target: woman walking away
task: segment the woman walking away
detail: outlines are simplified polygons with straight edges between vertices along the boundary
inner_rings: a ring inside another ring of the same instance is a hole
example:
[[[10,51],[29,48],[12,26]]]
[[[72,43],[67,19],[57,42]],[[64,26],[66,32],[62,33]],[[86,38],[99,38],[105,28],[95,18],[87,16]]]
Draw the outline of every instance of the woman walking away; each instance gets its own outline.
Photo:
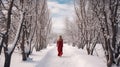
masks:
[[[57,45],[58,55],[59,56],[61,57],[63,53],[62,51],[63,45],[63,40],[61,35],[60,35],[57,41]]]

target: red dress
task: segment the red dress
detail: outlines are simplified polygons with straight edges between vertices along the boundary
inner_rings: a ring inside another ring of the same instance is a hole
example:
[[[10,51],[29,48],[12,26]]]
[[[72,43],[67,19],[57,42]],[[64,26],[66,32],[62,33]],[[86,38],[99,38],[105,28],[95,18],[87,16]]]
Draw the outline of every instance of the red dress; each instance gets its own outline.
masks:
[[[58,39],[57,44],[58,56],[62,56],[63,52],[62,50],[63,46],[63,40],[61,40],[63,39],[59,40]]]

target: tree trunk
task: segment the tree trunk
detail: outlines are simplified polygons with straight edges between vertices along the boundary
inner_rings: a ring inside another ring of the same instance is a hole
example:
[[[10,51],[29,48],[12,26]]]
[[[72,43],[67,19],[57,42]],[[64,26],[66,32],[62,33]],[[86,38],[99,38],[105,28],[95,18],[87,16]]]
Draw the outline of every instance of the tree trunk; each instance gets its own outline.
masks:
[[[10,67],[11,58],[11,54],[5,54],[5,58],[4,67]]]
[[[113,57],[112,53],[113,55],[111,48],[109,50],[109,59],[107,63],[107,67],[111,67],[113,63]]]
[[[25,45],[24,47],[25,43],[25,31],[23,27],[22,41],[21,45],[22,55],[22,60],[25,61],[27,60],[27,57],[25,51]]]
[[[11,53],[7,53],[8,51],[8,41],[9,33],[8,35],[9,32],[11,21],[12,8],[13,6],[14,0],[12,0],[10,4],[10,6],[8,10],[7,17],[7,30],[5,34],[5,36],[3,40],[3,41],[5,44],[4,48],[5,60],[4,67],[10,67],[11,58],[12,52]]]
[[[95,48],[96,44],[97,43],[93,44],[93,47],[91,49],[90,54],[93,55],[93,52]]]
[[[3,43],[4,40],[4,36],[1,42],[0,49],[0,56],[1,54],[3,45],[4,41]]]

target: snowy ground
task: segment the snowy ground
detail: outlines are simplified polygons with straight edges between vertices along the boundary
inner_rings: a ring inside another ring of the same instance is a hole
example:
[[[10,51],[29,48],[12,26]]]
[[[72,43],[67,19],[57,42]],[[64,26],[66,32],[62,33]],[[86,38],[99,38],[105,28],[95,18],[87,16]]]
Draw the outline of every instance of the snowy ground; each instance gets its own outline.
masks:
[[[78,49],[75,47],[69,46],[66,44],[64,44],[63,55],[62,57],[58,57],[57,54],[56,46],[54,45],[50,46],[46,49],[42,50],[39,52],[32,52],[34,53],[30,56],[30,60],[29,58],[28,61],[23,62],[21,59],[21,54],[17,52],[14,53],[12,57],[11,66],[12,67],[107,67],[105,61],[100,57],[87,55],[85,51],[80,49]],[[3,64],[4,60],[3,62],[4,58],[3,55],[4,54],[0,55],[0,67],[3,67]]]

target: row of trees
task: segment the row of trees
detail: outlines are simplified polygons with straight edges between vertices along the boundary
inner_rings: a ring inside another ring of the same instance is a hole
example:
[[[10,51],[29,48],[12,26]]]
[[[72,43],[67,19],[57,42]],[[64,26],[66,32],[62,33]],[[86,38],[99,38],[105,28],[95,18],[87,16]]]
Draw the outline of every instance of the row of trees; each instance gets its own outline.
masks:
[[[16,47],[16,46],[21,50],[22,54],[22,60],[27,60],[27,59],[32,52],[32,51],[35,46],[36,51],[40,51],[42,49],[47,47],[48,37],[49,32],[50,34],[51,26],[51,20],[49,14],[48,6],[47,5],[47,1],[45,0],[18,0],[20,1],[14,0],[0,0],[0,55],[3,47],[5,58],[5,60],[4,67],[10,67],[10,65],[11,57]]]
[[[69,41],[73,43],[73,45],[77,45],[79,49],[80,48],[86,48],[87,52],[87,53],[92,55],[95,48],[98,42],[99,43],[102,45],[102,46],[104,50],[106,59],[107,61],[107,65],[108,67],[112,67],[112,65],[119,65],[120,63],[120,40],[119,42],[120,36],[120,26],[119,28],[120,22],[120,1],[118,0],[75,0],[74,3],[74,5],[76,16],[73,23],[68,20],[65,21],[70,23],[67,24],[66,32],[69,37]],[[74,24],[74,28],[73,26]]]

